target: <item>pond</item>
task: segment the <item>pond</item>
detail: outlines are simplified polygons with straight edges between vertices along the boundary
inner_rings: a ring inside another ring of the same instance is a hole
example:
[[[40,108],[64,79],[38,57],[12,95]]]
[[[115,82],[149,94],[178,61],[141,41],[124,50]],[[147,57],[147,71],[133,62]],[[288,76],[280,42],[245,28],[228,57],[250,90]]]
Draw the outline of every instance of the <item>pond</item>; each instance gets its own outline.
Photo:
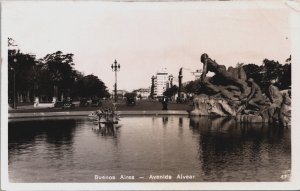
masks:
[[[10,121],[8,126],[9,130],[8,158],[9,164],[9,181],[14,182],[34,183],[39,182],[216,182],[232,181],[236,182],[245,181],[289,181],[284,175],[289,174],[291,167],[291,146],[290,129],[274,126],[269,126],[261,124],[239,124],[230,118],[215,118],[201,117],[191,118],[184,116],[131,116],[122,118],[117,127],[104,130],[99,130],[97,125],[85,117],[19,120]]]

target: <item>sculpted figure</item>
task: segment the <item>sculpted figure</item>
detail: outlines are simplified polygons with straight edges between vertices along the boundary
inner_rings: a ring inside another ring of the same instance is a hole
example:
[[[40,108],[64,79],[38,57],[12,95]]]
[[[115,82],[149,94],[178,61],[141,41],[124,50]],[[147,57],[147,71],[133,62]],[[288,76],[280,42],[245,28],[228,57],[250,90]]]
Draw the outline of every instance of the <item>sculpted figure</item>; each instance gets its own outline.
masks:
[[[248,82],[251,87],[251,91],[249,95],[247,96],[246,100],[246,104],[247,104],[254,107],[255,109],[260,110],[261,110],[263,105],[265,105],[266,101],[265,97],[262,94],[260,87],[256,84],[252,78],[250,78],[249,77]]]
[[[239,97],[241,94],[238,87],[230,85],[226,86],[221,86],[215,85],[206,80],[205,79],[202,83],[202,85],[203,85],[207,88],[212,92],[214,93],[214,97],[221,95],[221,97],[231,100],[239,100]]]
[[[270,122],[274,121],[272,120],[279,121],[280,119],[280,109],[282,104],[283,98],[281,93],[278,88],[273,84],[275,84],[275,80],[271,80],[270,83],[270,85],[268,89],[268,96],[270,100],[271,103],[269,108]]]
[[[282,125],[286,126],[290,125],[291,119],[291,99],[288,93],[284,93],[283,98],[283,99],[280,110],[280,121]]]
[[[263,94],[258,84],[250,77],[247,81],[247,76],[242,67],[229,67],[228,71],[224,65],[220,65],[213,60],[206,54],[202,54],[200,59],[203,64],[203,72],[200,81],[200,93],[203,93],[194,98],[195,109],[189,113],[192,115],[207,115],[230,116],[236,116],[241,119],[240,122],[272,122],[276,110],[278,112],[277,121],[278,120],[285,125],[290,121],[290,100],[288,96],[283,98],[278,88],[274,85],[275,81],[272,81],[268,91],[270,100]],[[208,71],[215,73],[214,77],[207,77]],[[204,100],[203,94],[207,96]]]
[[[224,65],[220,65],[218,64],[210,58],[209,58],[207,54],[202,54],[201,57],[201,61],[203,64],[203,72],[201,76],[201,81],[204,82],[206,81],[206,75],[208,72],[209,71],[213,72],[220,77],[226,82],[229,84],[227,85],[232,85],[237,86],[240,90],[242,94],[245,94],[247,87],[247,86],[246,82],[238,78],[234,77],[231,72],[227,71],[225,66]]]
[[[271,80],[269,88],[268,87],[269,98],[271,102],[276,108],[280,108],[283,98],[282,95],[279,90],[274,84],[275,84],[275,80]]]

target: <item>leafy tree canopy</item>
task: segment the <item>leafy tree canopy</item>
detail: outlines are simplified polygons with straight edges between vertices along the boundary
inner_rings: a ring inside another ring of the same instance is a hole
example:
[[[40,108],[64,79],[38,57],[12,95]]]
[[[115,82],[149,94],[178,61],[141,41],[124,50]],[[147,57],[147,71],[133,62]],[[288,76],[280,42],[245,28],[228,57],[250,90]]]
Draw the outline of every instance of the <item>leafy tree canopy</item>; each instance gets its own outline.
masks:
[[[83,74],[73,68],[74,64],[73,57],[74,55],[70,53],[65,54],[61,51],[57,51],[37,60],[34,55],[23,53],[18,49],[16,43],[12,38],[8,38],[8,44],[9,48],[8,52],[9,92],[9,97],[12,98],[13,94],[13,82],[15,82],[16,92],[22,94],[30,95],[32,101],[34,96],[34,95],[50,97],[59,96],[55,94],[66,95],[73,97],[91,97],[95,96],[100,97],[109,97],[109,94],[105,85],[97,76],[91,75],[84,76]]]
[[[177,93],[178,91],[178,86],[174,85],[172,87],[167,89],[163,94],[164,96],[171,97]]]

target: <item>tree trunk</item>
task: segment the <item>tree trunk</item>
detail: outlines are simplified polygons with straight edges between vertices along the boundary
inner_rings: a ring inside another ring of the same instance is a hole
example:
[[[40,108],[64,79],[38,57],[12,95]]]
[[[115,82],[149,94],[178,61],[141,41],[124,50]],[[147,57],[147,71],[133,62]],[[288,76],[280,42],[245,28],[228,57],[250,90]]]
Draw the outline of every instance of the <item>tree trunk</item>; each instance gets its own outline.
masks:
[[[58,97],[57,92],[58,94],[57,89],[57,85],[54,85],[54,97],[58,98],[56,97]]]
[[[16,99],[15,97],[16,103],[18,103],[20,102],[19,92],[16,93]]]
[[[27,93],[26,102],[28,102],[29,104],[30,100],[30,94],[29,90],[27,90]]]
[[[17,103],[21,103],[22,101],[22,94],[18,92],[17,93]]]

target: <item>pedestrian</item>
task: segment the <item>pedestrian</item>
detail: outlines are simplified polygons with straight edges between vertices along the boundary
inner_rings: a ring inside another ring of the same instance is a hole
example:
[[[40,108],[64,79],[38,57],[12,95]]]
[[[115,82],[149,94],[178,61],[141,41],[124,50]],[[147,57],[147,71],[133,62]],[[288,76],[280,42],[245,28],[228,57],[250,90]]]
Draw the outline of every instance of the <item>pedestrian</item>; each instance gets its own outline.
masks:
[[[168,110],[168,99],[165,95],[162,99],[162,106],[163,106],[162,110]]]

